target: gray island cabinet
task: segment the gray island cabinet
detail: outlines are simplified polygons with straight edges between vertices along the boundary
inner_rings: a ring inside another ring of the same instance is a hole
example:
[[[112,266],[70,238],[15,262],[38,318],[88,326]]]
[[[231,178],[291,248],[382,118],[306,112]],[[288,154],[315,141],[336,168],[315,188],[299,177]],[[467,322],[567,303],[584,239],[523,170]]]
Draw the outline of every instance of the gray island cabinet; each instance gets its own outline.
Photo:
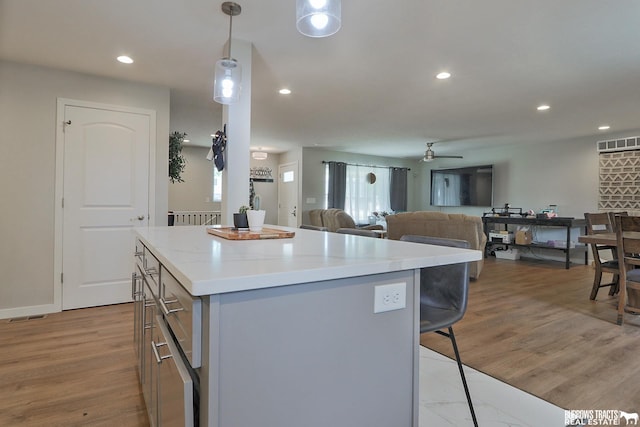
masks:
[[[220,427],[337,427],[418,426],[419,336],[419,268],[478,260],[483,255],[478,251],[450,248],[308,230],[296,230],[293,238],[233,241],[208,234],[205,227],[152,227],[136,229],[136,272],[132,278],[136,303],[136,348],[140,361],[140,376],[152,425],[194,425]]]

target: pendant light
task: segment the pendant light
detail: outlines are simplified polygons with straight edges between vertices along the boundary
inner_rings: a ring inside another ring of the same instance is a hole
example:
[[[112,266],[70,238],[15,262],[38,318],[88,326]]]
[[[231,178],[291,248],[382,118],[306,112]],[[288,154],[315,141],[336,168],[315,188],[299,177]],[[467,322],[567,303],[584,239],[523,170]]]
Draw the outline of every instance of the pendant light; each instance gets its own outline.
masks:
[[[238,101],[240,95],[242,75],[242,67],[236,60],[231,57],[232,18],[241,13],[241,7],[237,3],[231,2],[224,2],[221,7],[222,11],[229,16],[230,21],[229,26],[228,51],[227,57],[221,59],[216,62],[214,88],[214,101],[223,104],[231,104]]]
[[[299,32],[310,37],[326,37],[334,34],[341,28],[341,4],[340,0],[296,0],[296,26]]]

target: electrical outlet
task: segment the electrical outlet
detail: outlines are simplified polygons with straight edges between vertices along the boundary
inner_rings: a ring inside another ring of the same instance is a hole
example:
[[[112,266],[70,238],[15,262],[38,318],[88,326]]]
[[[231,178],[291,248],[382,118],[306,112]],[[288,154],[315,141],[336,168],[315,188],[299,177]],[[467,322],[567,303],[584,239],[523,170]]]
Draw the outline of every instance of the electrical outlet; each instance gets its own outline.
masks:
[[[398,283],[374,286],[374,313],[378,313],[406,308],[406,282]]]

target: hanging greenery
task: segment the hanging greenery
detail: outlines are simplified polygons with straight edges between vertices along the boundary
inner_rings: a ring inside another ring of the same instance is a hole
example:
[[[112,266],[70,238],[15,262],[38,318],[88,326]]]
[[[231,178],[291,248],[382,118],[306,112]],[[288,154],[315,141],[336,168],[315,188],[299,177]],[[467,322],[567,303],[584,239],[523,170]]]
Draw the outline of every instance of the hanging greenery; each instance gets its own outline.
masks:
[[[181,178],[181,174],[184,170],[186,165],[186,159],[181,154],[182,148],[182,144],[186,135],[186,133],[176,131],[169,135],[169,178],[172,183],[185,181]]]

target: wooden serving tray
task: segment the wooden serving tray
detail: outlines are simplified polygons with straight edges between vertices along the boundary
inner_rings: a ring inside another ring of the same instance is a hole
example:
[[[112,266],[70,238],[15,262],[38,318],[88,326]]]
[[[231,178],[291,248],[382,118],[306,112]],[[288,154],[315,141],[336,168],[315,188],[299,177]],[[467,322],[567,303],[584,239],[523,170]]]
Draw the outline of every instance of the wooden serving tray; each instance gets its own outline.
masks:
[[[240,231],[233,227],[207,227],[207,233],[230,240],[248,240],[271,239],[291,238],[295,236],[295,232],[278,229],[263,227],[260,232],[246,231]]]

